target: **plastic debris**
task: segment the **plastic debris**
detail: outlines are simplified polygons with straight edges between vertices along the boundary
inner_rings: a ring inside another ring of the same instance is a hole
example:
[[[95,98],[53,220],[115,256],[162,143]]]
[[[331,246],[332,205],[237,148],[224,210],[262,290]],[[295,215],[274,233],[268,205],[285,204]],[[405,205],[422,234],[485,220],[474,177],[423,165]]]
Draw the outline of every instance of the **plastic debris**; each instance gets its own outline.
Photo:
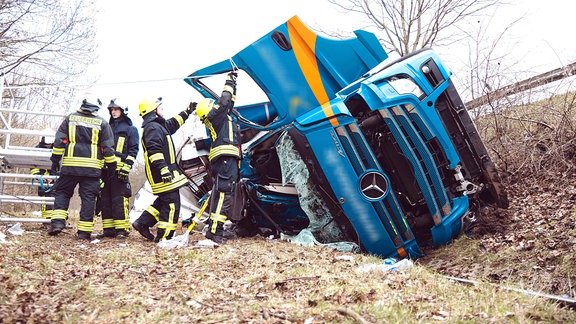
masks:
[[[348,255],[343,255],[341,256],[336,256],[335,258],[336,260],[347,261],[354,262],[354,258],[352,256]]]
[[[162,240],[157,243],[157,246],[161,248],[171,249],[176,248],[180,248],[184,247],[188,245],[188,241],[189,233],[185,233],[180,235],[174,236],[170,239],[166,240]]]
[[[6,240],[6,235],[4,233],[0,232],[0,244],[8,244],[12,243]]]
[[[13,225],[8,229],[8,232],[13,235],[23,235],[24,231],[21,227],[21,223],[17,223]]]
[[[303,229],[301,232],[294,236],[285,235],[281,233],[281,239],[304,246],[311,246],[315,245],[333,248],[339,251],[346,252],[359,253],[360,249],[356,243],[352,242],[343,242],[325,243],[321,243],[317,240],[315,238],[312,232],[308,229]]]
[[[211,240],[207,239],[205,240],[201,240],[197,242],[194,246],[197,247],[215,247],[219,244]]]
[[[403,271],[413,266],[412,260],[405,258],[398,261],[394,258],[386,258],[382,263],[374,264],[367,264],[360,266],[357,270],[360,272],[364,272],[376,270],[383,271]]]

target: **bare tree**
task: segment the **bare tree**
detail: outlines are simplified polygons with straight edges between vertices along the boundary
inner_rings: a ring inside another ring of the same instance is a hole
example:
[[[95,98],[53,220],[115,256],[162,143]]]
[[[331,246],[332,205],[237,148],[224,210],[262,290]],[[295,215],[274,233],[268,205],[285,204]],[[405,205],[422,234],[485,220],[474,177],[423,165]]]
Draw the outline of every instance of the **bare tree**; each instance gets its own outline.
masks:
[[[72,85],[86,72],[87,68],[95,59],[95,31],[93,17],[95,12],[93,0],[0,0],[0,72],[5,90],[1,95],[1,108],[15,108],[21,110],[60,111],[67,109],[75,90]],[[48,116],[25,116],[19,115],[12,120],[12,128],[21,123],[41,129],[48,127],[54,128],[59,119]]]
[[[92,0],[2,0],[0,4],[0,70],[10,81],[11,85],[33,85],[60,84],[82,75],[86,68],[94,59],[94,38],[95,34],[92,17],[93,5]]]
[[[488,9],[498,6],[503,1],[495,0],[327,0],[347,11],[355,12],[365,16],[379,32],[380,40],[386,49],[403,56],[419,49],[436,45],[448,45],[465,36],[457,27],[460,23],[471,17],[480,15]]]

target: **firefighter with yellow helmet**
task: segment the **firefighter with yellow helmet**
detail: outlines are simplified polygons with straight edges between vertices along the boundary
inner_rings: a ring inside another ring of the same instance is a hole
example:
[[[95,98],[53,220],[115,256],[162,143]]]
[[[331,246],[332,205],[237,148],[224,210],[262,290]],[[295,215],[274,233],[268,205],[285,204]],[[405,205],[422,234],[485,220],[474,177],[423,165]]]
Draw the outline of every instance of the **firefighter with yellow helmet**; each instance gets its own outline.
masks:
[[[236,93],[236,82],[237,72],[233,71],[228,74],[223,91],[217,102],[209,98],[204,98],[198,102],[195,113],[208,129],[211,137],[211,148],[209,154],[210,168],[213,181],[213,186],[210,203],[210,215],[206,237],[218,243],[224,243],[236,234],[224,231],[224,223],[232,216],[233,206],[233,196],[239,180],[239,162],[241,155],[239,144],[239,126],[236,120],[232,115]]]
[[[138,232],[148,240],[156,242],[169,239],[174,235],[178,222],[181,204],[180,199],[179,188],[189,183],[187,177],[182,173],[177,165],[175,147],[171,136],[182,126],[196,106],[195,102],[190,103],[187,109],[169,119],[165,120],[161,98],[155,99],[144,99],[139,105],[140,116],[143,117],[141,142],[144,153],[145,173],[153,194],[157,196],[155,200],[139,217],[132,225]],[[151,233],[150,228],[157,225],[156,237]]]

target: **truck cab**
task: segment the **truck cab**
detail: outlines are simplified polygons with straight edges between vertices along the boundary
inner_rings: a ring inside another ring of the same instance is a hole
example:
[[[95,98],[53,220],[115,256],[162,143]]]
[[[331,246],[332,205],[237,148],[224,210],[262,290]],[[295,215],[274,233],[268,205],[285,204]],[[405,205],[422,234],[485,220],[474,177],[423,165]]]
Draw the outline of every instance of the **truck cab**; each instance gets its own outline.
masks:
[[[364,31],[354,31],[355,37],[347,39],[329,39],[314,33],[296,15],[228,59],[193,72],[184,81],[205,97],[217,99],[220,88],[211,89],[204,81],[207,76],[225,74],[235,69],[241,72],[239,83],[246,77],[265,94],[266,100],[235,107],[235,116],[241,125],[243,157],[241,171],[243,220],[246,235],[267,234],[295,236],[304,231],[313,235],[314,241],[320,244],[349,243],[360,251],[385,257],[421,257],[424,245],[440,246],[447,243],[470,228],[484,205],[508,208],[508,199],[495,167],[451,79],[452,73],[432,49],[424,49],[397,60],[390,59],[374,34]],[[196,184],[200,177],[204,185],[193,186],[194,195],[199,199],[209,193],[211,180],[205,171],[210,168],[205,157],[209,148],[209,138],[195,139],[197,155],[181,161],[182,167],[203,170],[203,174],[192,174]]]

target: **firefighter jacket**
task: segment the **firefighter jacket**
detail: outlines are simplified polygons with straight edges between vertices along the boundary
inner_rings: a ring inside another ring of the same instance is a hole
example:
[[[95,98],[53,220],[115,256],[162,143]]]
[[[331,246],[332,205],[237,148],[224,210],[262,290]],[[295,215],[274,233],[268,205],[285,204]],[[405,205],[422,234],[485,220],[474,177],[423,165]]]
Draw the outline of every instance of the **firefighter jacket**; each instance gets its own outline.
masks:
[[[59,163],[62,159],[61,172],[62,175],[68,175],[92,177],[101,177],[101,171],[105,163],[111,165],[115,163],[115,157],[113,148],[114,142],[112,130],[108,122],[103,118],[97,115],[96,111],[92,112],[82,107],[79,110],[68,115],[61,124],[55,136],[51,159],[52,163]]]
[[[223,91],[216,105],[209,111],[203,121],[209,132],[211,137],[211,148],[209,154],[209,160],[211,161],[215,158],[221,156],[231,156],[240,158],[239,137],[239,126],[231,114],[235,101],[236,83],[230,80],[227,80]]]
[[[112,129],[115,143],[114,149],[116,157],[117,166],[116,167],[117,170],[121,169],[125,163],[132,166],[136,160],[139,149],[139,136],[137,128],[133,124],[130,118],[123,113],[117,118],[110,118],[109,123]]]
[[[154,195],[175,190],[187,184],[188,180],[184,174],[180,171],[176,161],[176,154],[174,144],[171,135],[177,131],[184,123],[188,116],[187,111],[182,111],[177,115],[169,119],[165,119],[156,115],[155,113],[150,113],[144,116],[142,127],[143,129],[141,142],[144,152],[144,159],[146,176],[151,186],[152,192]],[[167,167],[174,177],[170,183],[163,183],[161,173],[161,168]]]

